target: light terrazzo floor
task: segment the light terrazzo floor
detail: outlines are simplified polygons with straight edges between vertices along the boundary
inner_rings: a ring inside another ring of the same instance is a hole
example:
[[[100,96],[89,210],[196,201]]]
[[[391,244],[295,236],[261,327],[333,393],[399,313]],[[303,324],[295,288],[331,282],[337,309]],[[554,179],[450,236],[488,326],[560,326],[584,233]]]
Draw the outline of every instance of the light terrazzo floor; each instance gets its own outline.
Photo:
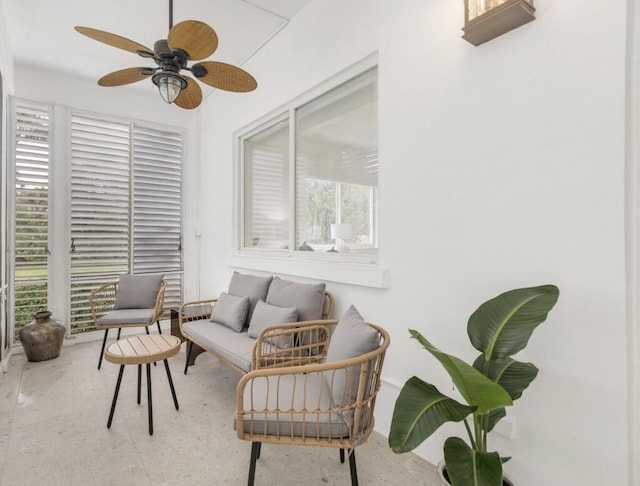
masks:
[[[185,345],[169,362],[180,406],[179,412],[173,406],[164,366],[152,367],[154,435],[149,437],[147,426],[146,379],[143,374],[142,404],[136,404],[136,368],[131,366],[126,367],[111,430],[105,427],[117,376],[118,366],[104,361],[101,371],[96,369],[100,342],[64,346],[59,358],[39,363],[28,362],[24,353],[11,356],[8,371],[0,379],[0,486],[145,485],[246,485],[251,443],[237,439],[232,425],[236,386],[240,376],[206,353],[200,356],[186,377],[183,373]],[[255,486],[290,486],[320,484],[350,486],[349,463],[340,464],[337,450],[317,447],[291,447],[264,444],[257,466]],[[395,455],[388,447],[385,438],[375,433],[367,443],[356,449],[360,485],[416,485],[427,486],[439,484],[434,467],[413,454]]]

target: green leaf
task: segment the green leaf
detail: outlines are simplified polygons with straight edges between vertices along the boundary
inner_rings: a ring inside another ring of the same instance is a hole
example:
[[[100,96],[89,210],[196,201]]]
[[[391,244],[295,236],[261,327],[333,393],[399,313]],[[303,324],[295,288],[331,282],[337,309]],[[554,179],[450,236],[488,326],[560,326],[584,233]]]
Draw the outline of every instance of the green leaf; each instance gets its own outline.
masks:
[[[510,358],[499,361],[486,362],[484,355],[480,355],[473,364],[474,368],[480,371],[493,381],[501,385],[509,394],[513,401],[520,398],[523,392],[537,376],[538,369],[534,364],[520,362]]]
[[[467,332],[473,346],[478,350],[483,353],[488,361],[500,360],[512,355],[525,348],[532,333],[538,325],[545,321],[549,312],[558,300],[559,292],[558,287],[551,285],[518,289],[506,292],[482,304],[471,316],[468,321]]]
[[[414,376],[406,382],[398,397],[394,408],[389,438],[389,445],[395,453],[403,453],[412,450],[419,445],[444,423],[450,421],[459,422],[475,411],[475,407],[466,406],[440,393],[436,387]]]
[[[444,455],[447,471],[452,486],[502,486],[503,477],[502,464],[501,458],[497,452],[486,453],[482,453],[472,450],[462,439],[455,437],[451,437],[446,440],[444,446]]]
[[[444,353],[435,347],[416,330],[410,330],[411,336],[418,340],[423,346],[427,350],[440,362],[451,377],[455,385],[468,404],[477,407],[476,413],[481,414],[487,413],[491,410],[513,404],[507,392],[499,385],[495,383],[474,368],[457,357]]]

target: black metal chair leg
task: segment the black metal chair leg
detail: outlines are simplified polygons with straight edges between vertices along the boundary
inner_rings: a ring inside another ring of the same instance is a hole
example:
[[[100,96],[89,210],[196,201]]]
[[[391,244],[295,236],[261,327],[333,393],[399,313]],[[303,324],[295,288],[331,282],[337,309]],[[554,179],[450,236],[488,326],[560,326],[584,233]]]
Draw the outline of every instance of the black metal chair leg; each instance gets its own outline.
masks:
[[[98,365],[98,369],[102,368],[101,367],[101,363],[102,361],[105,348],[107,339],[109,328],[105,329],[105,333],[104,336],[100,353]]]
[[[174,403],[176,410],[179,410],[179,407],[177,398],[169,367],[167,359],[165,359],[164,362],[167,375],[171,391],[173,397]]]
[[[157,320],[157,325],[159,333],[160,334],[162,334],[161,328],[159,320]]]
[[[118,396],[121,382],[125,365],[121,365],[120,368],[117,381],[111,408],[108,420],[107,427],[108,429],[111,426],[113,417]]]
[[[257,456],[256,459],[260,459],[261,454],[261,450],[262,442],[258,442],[257,452]]]
[[[186,360],[185,364],[184,373],[186,376],[188,368],[190,356],[193,346],[193,342],[188,340],[187,339],[186,356]]]
[[[341,464],[344,464],[345,460],[345,452],[343,448],[339,449],[340,456],[340,460]]]
[[[121,332],[122,328],[118,328],[117,339],[115,340],[119,340],[121,335]]]
[[[149,430],[149,434],[153,436],[153,418],[152,395],[152,391],[151,378],[150,365],[148,362],[146,365],[147,378],[148,410]]]
[[[248,480],[248,486],[253,486],[255,477],[256,462],[259,456],[260,452],[260,448],[261,442],[252,442],[252,446],[251,453],[249,473]]]
[[[137,404],[139,405],[141,402],[141,364],[138,364],[138,372],[137,391]]]
[[[358,486],[357,469],[356,467],[355,448],[350,450],[349,456],[349,460],[351,477],[351,482],[352,486]]]

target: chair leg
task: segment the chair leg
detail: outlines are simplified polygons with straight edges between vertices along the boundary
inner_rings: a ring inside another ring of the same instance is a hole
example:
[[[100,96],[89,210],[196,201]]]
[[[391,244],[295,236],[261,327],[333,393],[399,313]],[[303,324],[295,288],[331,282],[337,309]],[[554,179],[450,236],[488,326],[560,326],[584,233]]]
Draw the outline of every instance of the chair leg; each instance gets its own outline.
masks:
[[[186,376],[188,368],[190,356],[193,346],[193,342],[189,340],[187,340],[186,355],[186,360],[185,364],[184,373]]]
[[[101,367],[101,363],[103,358],[104,351],[106,344],[109,328],[105,329],[105,332],[101,349],[99,359],[98,365],[98,369],[102,368]]]
[[[261,448],[262,442],[258,442],[257,452],[257,456],[256,459],[260,459],[261,452]]]
[[[249,473],[248,480],[248,486],[253,486],[254,484],[255,474],[256,462],[260,454],[261,442],[252,442],[252,446],[251,453]]]
[[[340,456],[340,460],[341,464],[344,464],[345,460],[345,453],[343,448],[339,449]]]
[[[107,427],[108,429],[111,426],[113,417],[118,396],[122,378],[125,365],[121,365],[120,368],[117,381],[111,408],[108,420]]]
[[[159,333],[160,334],[162,334],[161,328],[159,320],[157,320],[157,325]]]
[[[351,448],[349,455],[349,459],[351,478],[351,482],[352,486],[358,486],[357,470],[356,466],[355,449],[354,447],[352,450]]]
[[[118,328],[117,339],[115,340],[119,340],[121,335],[121,332],[122,328]]]
[[[145,326],[145,330],[147,335],[151,334],[150,333],[148,327],[149,326]]]

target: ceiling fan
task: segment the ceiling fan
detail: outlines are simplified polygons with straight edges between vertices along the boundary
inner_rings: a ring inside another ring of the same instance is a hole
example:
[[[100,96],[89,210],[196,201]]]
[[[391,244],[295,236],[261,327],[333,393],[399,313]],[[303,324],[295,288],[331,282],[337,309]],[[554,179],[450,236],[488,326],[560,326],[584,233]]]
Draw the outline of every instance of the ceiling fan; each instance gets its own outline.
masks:
[[[218,38],[213,28],[205,23],[194,20],[186,20],[173,26],[173,0],[169,0],[169,31],[167,39],[162,39],[155,42],[153,50],[126,38],[112,33],[87,27],[76,26],[75,30],[82,34],[100,42],[137,54],[144,58],[151,59],[156,63],[157,67],[132,67],[109,73],[98,80],[98,84],[105,87],[120,86],[136,82],[150,77],[152,81],[158,88],[163,99],[168,103],[174,103],[183,109],[192,109],[201,104],[203,91],[194,79],[181,73],[189,70],[196,79],[215,88],[236,92],[246,92],[254,90],[257,86],[257,81],[250,74],[238,67],[221,62],[211,61],[199,62],[188,67],[188,61],[200,61],[210,56],[218,47]]]

